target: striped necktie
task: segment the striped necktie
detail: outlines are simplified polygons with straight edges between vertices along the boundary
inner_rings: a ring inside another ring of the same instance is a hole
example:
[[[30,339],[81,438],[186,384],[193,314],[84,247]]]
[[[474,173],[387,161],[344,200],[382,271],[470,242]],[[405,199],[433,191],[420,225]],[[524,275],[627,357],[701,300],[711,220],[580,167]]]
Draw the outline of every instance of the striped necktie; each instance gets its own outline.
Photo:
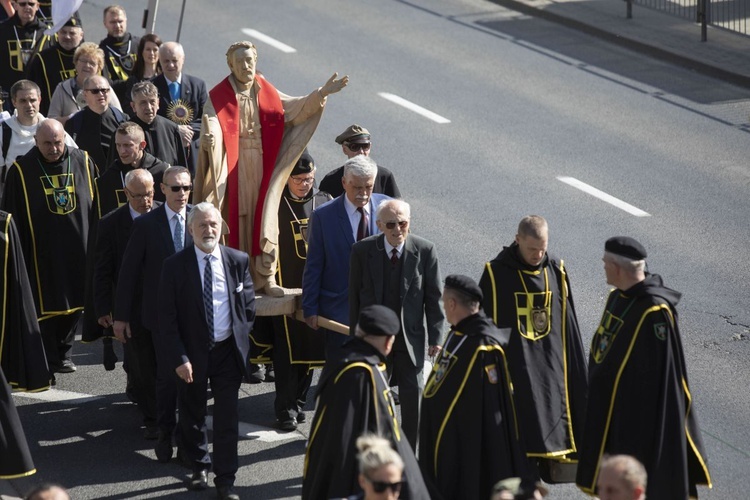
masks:
[[[211,264],[211,255],[207,255],[204,259],[206,263],[203,276],[203,298],[206,315],[207,329],[209,340],[209,348],[214,347],[214,321],[213,298],[213,274]]]

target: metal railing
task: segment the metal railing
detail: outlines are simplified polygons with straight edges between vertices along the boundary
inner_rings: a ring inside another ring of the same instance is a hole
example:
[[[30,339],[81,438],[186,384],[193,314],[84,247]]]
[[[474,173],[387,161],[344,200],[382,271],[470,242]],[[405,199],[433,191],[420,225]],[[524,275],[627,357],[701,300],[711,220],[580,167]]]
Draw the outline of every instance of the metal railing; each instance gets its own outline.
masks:
[[[684,18],[701,25],[701,41],[707,41],[707,25],[750,36],[747,25],[750,20],[750,0],[626,0],[627,6],[627,17],[632,19],[632,7],[633,3],[678,17]]]

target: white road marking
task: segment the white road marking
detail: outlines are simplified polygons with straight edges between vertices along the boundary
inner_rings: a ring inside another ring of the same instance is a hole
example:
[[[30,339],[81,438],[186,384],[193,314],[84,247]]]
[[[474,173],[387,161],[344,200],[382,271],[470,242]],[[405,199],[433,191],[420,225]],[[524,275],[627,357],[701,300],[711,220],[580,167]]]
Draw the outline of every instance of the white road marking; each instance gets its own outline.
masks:
[[[270,428],[239,421],[239,434],[240,438],[250,439],[265,442],[276,442],[280,441],[304,439],[304,436],[298,432],[283,432]],[[209,429],[213,429],[213,421],[212,416],[208,415],[206,419],[206,424]]]
[[[416,104],[403,98],[393,94],[381,92],[378,95],[394,103],[412,111],[440,124],[450,123],[450,120]]]
[[[245,28],[241,30],[245,34],[269,45],[285,53],[294,53],[298,51],[296,49],[277,40],[256,30],[252,29]]]
[[[648,217],[652,215],[644,211],[617,198],[606,193],[592,186],[572,177],[558,176],[557,179],[564,183],[565,183],[612,205],[637,217]]]
[[[77,404],[102,399],[102,396],[98,396],[61,390],[55,389],[51,389],[43,392],[20,392],[12,393],[16,396],[48,402],[57,402],[67,404]]]

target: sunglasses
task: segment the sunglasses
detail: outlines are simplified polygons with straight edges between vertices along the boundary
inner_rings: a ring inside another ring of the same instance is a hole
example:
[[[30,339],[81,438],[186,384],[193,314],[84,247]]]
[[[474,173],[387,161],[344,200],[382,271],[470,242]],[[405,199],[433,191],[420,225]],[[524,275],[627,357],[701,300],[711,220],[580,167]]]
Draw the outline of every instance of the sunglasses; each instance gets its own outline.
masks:
[[[106,95],[112,89],[108,88],[96,88],[92,89],[85,89],[89,92],[93,94],[102,94]]]
[[[181,191],[186,192],[188,192],[192,190],[193,186],[191,185],[184,185],[170,186],[165,184],[171,191],[176,193]]]
[[[371,143],[347,143],[347,148],[351,150],[356,152],[370,149],[371,145]]]
[[[385,224],[386,228],[390,230],[395,228],[397,224],[401,229],[405,229],[409,222],[408,220],[402,220],[404,221],[392,222],[386,222]]]
[[[17,5],[21,7],[33,7],[37,5],[37,3],[35,2],[17,2]]]
[[[373,490],[377,493],[383,493],[388,489],[397,494],[401,491],[404,482],[402,481],[391,483],[379,481],[373,481],[368,478],[368,481],[373,485]]]

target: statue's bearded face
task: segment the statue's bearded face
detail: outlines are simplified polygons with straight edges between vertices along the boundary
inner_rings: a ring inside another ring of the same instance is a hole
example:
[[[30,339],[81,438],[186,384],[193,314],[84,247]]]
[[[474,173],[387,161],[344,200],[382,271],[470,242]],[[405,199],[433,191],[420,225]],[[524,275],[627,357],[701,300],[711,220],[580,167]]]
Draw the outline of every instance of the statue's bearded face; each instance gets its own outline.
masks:
[[[249,48],[237,48],[232,54],[230,61],[230,68],[236,80],[245,84],[250,83],[255,79],[257,55],[255,51]]]

